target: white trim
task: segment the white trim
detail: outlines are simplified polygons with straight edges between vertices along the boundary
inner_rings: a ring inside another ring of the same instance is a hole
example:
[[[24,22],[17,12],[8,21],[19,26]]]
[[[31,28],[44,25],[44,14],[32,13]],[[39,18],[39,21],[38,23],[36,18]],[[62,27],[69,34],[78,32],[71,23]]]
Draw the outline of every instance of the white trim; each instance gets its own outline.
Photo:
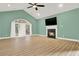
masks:
[[[15,38],[23,37],[27,37],[25,36],[16,36],[12,37],[0,37],[0,40],[3,39]],[[31,35],[26,35],[29,36]]]
[[[15,24],[20,24],[18,25],[23,24],[23,23],[19,23],[15,21],[19,21],[22,20],[26,22],[27,23],[24,23],[24,26],[29,25],[30,25],[30,34],[29,34],[31,37],[32,33],[32,25],[28,20],[24,19],[15,19],[17,20],[13,20],[11,23],[11,37],[16,36],[15,31]],[[19,36],[22,36],[21,32],[19,32]],[[27,34],[25,33],[23,33],[23,36]],[[21,25],[21,27],[22,27],[22,26]],[[25,29],[24,30],[25,32]]]
[[[45,36],[47,35],[36,34],[32,34],[32,36]]]
[[[32,34],[32,36],[40,36],[37,34]]]
[[[57,38],[57,39],[64,40],[74,41],[79,42],[79,40],[75,39],[66,38],[58,37]]]
[[[59,37],[55,38],[61,40],[65,40],[74,41],[79,42],[79,40],[75,39],[65,38]],[[38,36],[47,37],[47,35],[35,34],[31,35],[34,36]]]
[[[0,37],[0,41],[1,39],[16,38],[16,37],[21,37],[21,36],[13,36],[13,37]],[[38,34],[32,34],[32,36],[39,36]],[[27,35],[27,36],[30,36],[30,35]],[[22,37],[23,37],[23,36]]]
[[[75,39],[65,38],[59,37],[55,38],[61,40],[65,40],[74,41],[79,42],[79,40]],[[34,36],[42,36],[43,38],[43,36],[47,37],[47,35],[35,34],[31,35]]]
[[[66,38],[58,37],[55,39],[62,40],[66,40],[79,42],[79,40],[75,39]],[[2,39],[14,38],[19,37],[21,36],[16,36],[14,37],[0,37],[0,41]],[[48,37],[46,35],[36,34],[32,34],[32,36],[43,36]]]
[[[17,38],[15,37],[0,37],[0,40],[3,39],[13,38]]]
[[[47,35],[42,35],[38,34],[38,36],[46,36],[47,38]]]

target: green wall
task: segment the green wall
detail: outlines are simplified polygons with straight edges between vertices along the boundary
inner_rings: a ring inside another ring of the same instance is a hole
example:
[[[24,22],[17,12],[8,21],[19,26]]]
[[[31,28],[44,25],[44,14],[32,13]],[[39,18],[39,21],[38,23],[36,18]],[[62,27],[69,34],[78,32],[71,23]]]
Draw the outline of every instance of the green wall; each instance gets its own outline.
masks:
[[[54,15],[53,15],[39,19],[38,20],[39,34],[44,35],[46,34],[45,29],[45,19],[48,18],[55,17],[56,16],[57,17],[58,29],[58,35],[57,33],[58,37],[70,38],[73,39],[79,39],[79,8],[78,8],[76,9],[75,9],[58,14]]]
[[[11,23],[13,20],[20,19],[25,19],[32,23],[32,30],[33,34],[37,34],[37,27],[36,29],[37,25],[36,26],[37,22],[36,19],[27,13],[23,10],[14,10],[16,11],[12,11],[0,12],[0,37],[6,37],[10,36],[11,27]]]
[[[79,8],[78,8],[76,9],[75,9],[61,13],[54,15],[53,15],[39,19],[38,20],[33,17],[27,13],[23,10],[8,11],[4,12],[0,12],[0,37],[6,37],[10,36],[11,26],[11,22],[16,19],[25,19],[32,23],[32,30],[33,34],[35,34],[46,35],[45,20],[47,18],[51,18],[56,16],[57,17],[58,31],[57,30],[58,34],[57,33],[58,37],[61,37],[75,39],[79,39]]]

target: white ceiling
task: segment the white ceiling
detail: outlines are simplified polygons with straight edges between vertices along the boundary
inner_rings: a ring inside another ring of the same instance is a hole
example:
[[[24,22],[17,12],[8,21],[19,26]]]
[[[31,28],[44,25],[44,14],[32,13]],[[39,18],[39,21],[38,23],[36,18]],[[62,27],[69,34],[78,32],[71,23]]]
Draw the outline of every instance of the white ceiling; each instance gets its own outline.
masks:
[[[79,8],[79,3],[63,3],[63,7],[58,7],[59,3],[39,3],[37,4],[42,4],[46,6],[43,8],[41,7],[40,6],[38,11],[40,15],[38,17],[37,13],[36,15],[37,11],[36,12],[34,8],[27,9],[28,5],[29,7],[30,5],[26,3],[0,3],[0,11],[5,11],[18,10],[24,10],[28,13],[34,17],[38,19],[44,17],[52,15],[66,11],[71,10],[77,8]]]

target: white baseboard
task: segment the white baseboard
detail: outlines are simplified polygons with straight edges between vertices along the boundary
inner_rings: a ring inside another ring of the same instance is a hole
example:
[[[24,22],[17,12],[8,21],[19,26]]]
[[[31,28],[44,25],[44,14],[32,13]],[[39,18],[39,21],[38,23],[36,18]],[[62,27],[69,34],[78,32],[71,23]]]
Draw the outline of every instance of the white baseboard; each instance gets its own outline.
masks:
[[[3,39],[15,38],[18,38],[22,36],[15,36],[13,37],[0,37],[0,40]],[[24,37],[25,37],[25,36],[24,35]]]
[[[34,36],[45,36],[47,35],[36,34],[31,35]]]
[[[0,37],[0,39],[7,39],[12,38],[16,38],[16,36],[14,37]],[[34,36],[46,36],[46,35],[34,34],[31,35]],[[17,37],[19,37],[18,35]]]
[[[14,38],[19,37],[21,36],[16,36],[12,37],[8,36],[10,37],[0,37],[0,41],[1,39],[5,39]],[[32,34],[32,36],[38,36],[38,34]]]
[[[58,39],[65,40],[74,41],[79,42],[79,40],[75,39],[66,38],[58,37],[56,38]],[[41,37],[45,36],[44,37],[47,35],[35,34],[32,36],[43,36]]]
[[[15,37],[0,37],[0,39],[4,39],[13,38]]]
[[[79,40],[75,39],[66,38],[58,37],[57,38],[57,39],[66,40],[79,42]],[[45,37],[47,35],[36,34],[32,34],[32,36],[40,36]],[[0,37],[0,39],[4,39],[13,38],[17,38],[15,37]]]
[[[58,37],[56,38],[58,39],[65,40],[74,41],[79,42],[79,40],[75,39],[66,38]],[[45,37],[47,35],[35,34],[35,36],[40,36]]]
[[[45,36],[47,35],[43,35],[37,34],[40,36]]]
[[[40,36],[37,34],[32,34],[32,36]]]
[[[65,40],[74,41],[79,42],[79,40],[75,39],[66,38],[58,37],[56,38],[58,39]]]
[[[57,37],[57,39],[65,40],[74,41],[79,42],[79,40],[75,39],[73,39],[67,38]],[[38,36],[45,36],[47,35],[43,35],[39,34]]]

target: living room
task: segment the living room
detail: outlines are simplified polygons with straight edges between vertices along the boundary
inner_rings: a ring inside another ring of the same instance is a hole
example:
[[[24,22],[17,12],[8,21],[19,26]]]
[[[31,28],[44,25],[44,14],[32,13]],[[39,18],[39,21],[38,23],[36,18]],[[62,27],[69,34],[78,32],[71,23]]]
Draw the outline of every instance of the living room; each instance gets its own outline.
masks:
[[[79,3],[0,3],[0,49],[1,47],[0,51],[0,55],[5,56],[29,56],[27,55],[34,56],[49,56],[52,55],[50,56],[58,55],[56,56],[62,55],[60,56],[64,55],[66,56],[66,55],[70,56],[74,55],[73,56],[77,55],[78,57],[79,53],[79,26],[78,28],[79,22]]]

